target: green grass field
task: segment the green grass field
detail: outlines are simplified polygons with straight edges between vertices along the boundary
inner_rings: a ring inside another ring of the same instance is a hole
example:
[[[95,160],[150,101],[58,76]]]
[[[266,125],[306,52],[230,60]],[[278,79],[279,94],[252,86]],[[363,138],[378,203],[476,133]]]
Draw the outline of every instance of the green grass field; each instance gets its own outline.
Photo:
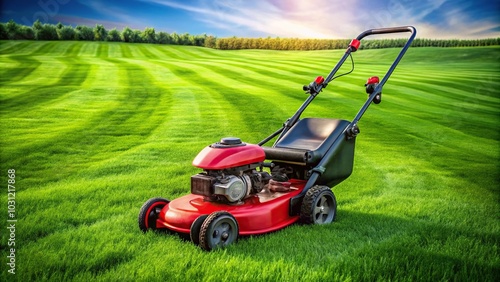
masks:
[[[201,149],[225,136],[237,136],[250,143],[258,142],[275,130],[299,107],[306,96],[301,89],[318,75],[327,75],[344,51],[223,51],[194,47],[119,43],[3,41],[0,45],[1,186],[8,187],[8,169],[15,169],[15,276],[9,272],[8,194],[6,188],[1,190],[1,281],[90,280],[121,281],[500,281],[500,275],[500,48],[411,48],[384,88],[382,103],[369,108],[359,124],[361,132],[357,139],[354,173],[334,189],[339,205],[336,223],[324,226],[295,225],[275,233],[242,239],[226,249],[207,253],[180,237],[151,232],[142,235],[137,225],[137,214],[142,204],[151,197],[160,196],[172,199],[189,193],[190,176],[198,172],[190,163]],[[319,95],[303,116],[352,119],[366,98],[364,84],[369,76],[382,75],[397,54],[397,49],[360,50],[354,54],[356,69],[353,74],[338,79]],[[348,62],[341,72],[350,70]]]

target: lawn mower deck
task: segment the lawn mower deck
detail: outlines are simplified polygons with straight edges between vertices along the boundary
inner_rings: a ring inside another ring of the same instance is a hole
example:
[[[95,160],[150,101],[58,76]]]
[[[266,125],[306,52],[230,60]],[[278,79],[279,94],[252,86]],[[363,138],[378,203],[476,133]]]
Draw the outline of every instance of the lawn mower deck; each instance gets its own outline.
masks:
[[[159,217],[156,223],[156,228],[166,228],[181,233],[189,234],[193,223],[201,215],[208,215],[220,211],[225,211],[233,215],[238,224],[239,231],[239,235],[254,235],[266,233],[278,230],[298,221],[299,215],[289,216],[289,204],[290,198],[299,194],[305,185],[305,181],[299,180],[291,180],[290,192],[272,192],[266,189],[258,193],[246,198],[241,202],[234,204],[227,204],[207,201],[203,196],[191,194],[181,197],[172,201],[161,210]]]
[[[383,87],[415,37],[416,31],[412,26],[398,27],[367,30],[351,41],[344,55],[326,78],[319,76],[303,89],[309,96],[295,114],[283,123],[282,127],[257,144],[246,143],[235,137],[227,137],[204,148],[193,160],[193,165],[203,171],[191,177],[191,193],[171,201],[164,198],[151,198],[140,209],[138,220],[139,228],[144,232],[151,230],[166,230],[189,235],[193,243],[208,251],[225,246],[237,240],[238,236],[245,236],[262,234],[278,230],[300,221],[305,224],[327,224],[336,220],[337,202],[331,188],[348,178],[353,170],[355,140],[360,131],[357,124],[370,104],[380,104]],[[410,37],[389,69],[381,80],[376,76],[370,77],[365,85],[368,98],[352,121],[327,118],[300,118],[303,112],[320,92],[335,79],[346,74],[334,76],[350,55],[359,49],[361,39],[370,35],[395,33],[410,32]],[[270,147],[262,146],[274,139],[274,144]]]

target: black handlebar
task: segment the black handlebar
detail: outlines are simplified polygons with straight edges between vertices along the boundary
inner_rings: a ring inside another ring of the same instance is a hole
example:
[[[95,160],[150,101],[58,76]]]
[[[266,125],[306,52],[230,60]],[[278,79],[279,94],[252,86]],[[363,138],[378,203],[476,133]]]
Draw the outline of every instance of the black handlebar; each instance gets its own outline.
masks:
[[[381,92],[382,88],[404,55],[414,39],[416,35],[416,29],[412,26],[402,26],[400,27],[396,27],[372,29],[364,31],[351,41],[346,51],[340,60],[331,71],[326,78],[321,77],[317,77],[316,80],[305,86],[303,89],[311,94],[292,117],[286,121],[281,129],[277,131],[267,138],[257,144],[262,145],[279,134],[279,136],[275,142],[275,145],[293,125],[299,120],[302,113],[314,99],[332,80],[334,76],[352,52],[356,52],[360,45],[360,40],[368,36],[374,35],[409,32],[411,33],[410,37],[389,69],[386,74],[375,88],[373,93],[368,99],[348,127],[350,133],[355,126],[375,97],[376,94]]]
[[[350,128],[354,127],[360,119],[371,103],[375,97],[377,93],[381,92],[383,87],[410,46],[414,39],[416,35],[416,29],[412,26],[404,26],[402,27],[383,28],[367,30],[359,35],[356,40],[360,41],[359,40],[370,35],[386,34],[395,33],[410,32],[411,34],[407,41],[394,61],[380,82],[376,87],[373,92],[360,110],[355,117],[351,123]]]
[[[416,33],[416,29],[412,26],[403,26],[401,27],[381,28],[377,29],[373,29],[367,30],[360,34],[359,36],[355,39],[360,40],[370,35],[386,34],[395,33],[410,32],[414,35]]]

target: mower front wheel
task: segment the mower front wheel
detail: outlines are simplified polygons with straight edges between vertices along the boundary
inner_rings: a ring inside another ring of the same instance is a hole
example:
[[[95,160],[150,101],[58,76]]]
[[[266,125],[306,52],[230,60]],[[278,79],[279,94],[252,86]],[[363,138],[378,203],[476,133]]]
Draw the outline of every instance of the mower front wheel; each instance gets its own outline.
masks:
[[[209,215],[201,215],[193,222],[190,228],[190,237],[191,241],[196,245],[199,245],[200,243],[199,237],[201,228],[203,223],[208,216]]]
[[[336,216],[337,204],[336,199],[332,191],[329,187],[317,185],[310,188],[307,192],[304,198],[302,203],[300,217],[301,215],[301,222],[307,224],[326,224],[330,223],[334,221]]]
[[[142,232],[146,232],[150,229],[152,230],[156,230],[156,221],[158,218],[160,212],[170,201],[164,198],[152,198],[145,202],[141,208],[139,214],[138,219],[138,223],[139,227]]]
[[[239,231],[239,227],[237,222],[235,218],[228,212],[224,211],[212,212],[205,220],[204,220],[199,233],[199,239],[200,247],[206,251],[210,251],[217,248],[223,248],[235,241],[236,241]]]

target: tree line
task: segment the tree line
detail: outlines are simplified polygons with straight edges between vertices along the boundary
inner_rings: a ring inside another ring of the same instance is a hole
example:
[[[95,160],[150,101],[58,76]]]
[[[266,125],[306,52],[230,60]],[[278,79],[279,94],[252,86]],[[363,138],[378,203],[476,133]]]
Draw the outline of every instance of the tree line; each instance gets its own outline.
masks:
[[[38,19],[32,26],[27,26],[18,24],[12,20],[6,23],[0,23],[0,40],[68,40],[101,41],[140,43],[167,44],[200,46],[224,50],[253,49],[292,50],[319,50],[346,49],[351,39],[310,39],[288,38],[241,38],[237,37],[225,38],[204,35],[176,34],[178,33],[156,32],[155,28],[147,27],[142,31],[126,27],[119,31],[115,28],[108,31],[103,25],[97,24],[94,28],[78,24],[75,28],[69,25],[41,23]],[[412,42],[412,47],[472,47],[500,45],[500,38],[467,40],[453,39],[449,40],[437,39],[425,39],[417,38]],[[364,40],[360,48],[365,49],[392,48],[405,46],[406,39],[381,39],[379,40]]]
[[[102,41],[140,43],[168,44],[202,46],[215,47],[215,37],[205,35],[191,35],[187,33],[182,34],[161,32],[156,32],[154,28],[146,27],[143,31],[126,27],[119,31],[116,28],[108,30],[102,25],[97,23],[94,28],[82,25],[78,25],[74,27],[70,25],[41,23],[39,20],[35,21],[32,26],[27,26],[18,24],[12,20],[6,23],[0,23],[0,40],[70,40],[93,41]]]
[[[317,50],[346,49],[351,40],[343,39],[322,39],[274,38],[241,38],[233,37],[231,38],[221,38],[216,40],[215,44],[215,48],[225,50],[252,49],[294,50]],[[500,45],[500,38],[481,39],[471,40],[464,40],[454,39],[450,40],[438,39],[423,39],[417,38],[412,42],[412,47],[472,47]],[[403,47],[408,39],[376,39],[374,40],[363,40],[360,49],[367,49],[390,48]]]

